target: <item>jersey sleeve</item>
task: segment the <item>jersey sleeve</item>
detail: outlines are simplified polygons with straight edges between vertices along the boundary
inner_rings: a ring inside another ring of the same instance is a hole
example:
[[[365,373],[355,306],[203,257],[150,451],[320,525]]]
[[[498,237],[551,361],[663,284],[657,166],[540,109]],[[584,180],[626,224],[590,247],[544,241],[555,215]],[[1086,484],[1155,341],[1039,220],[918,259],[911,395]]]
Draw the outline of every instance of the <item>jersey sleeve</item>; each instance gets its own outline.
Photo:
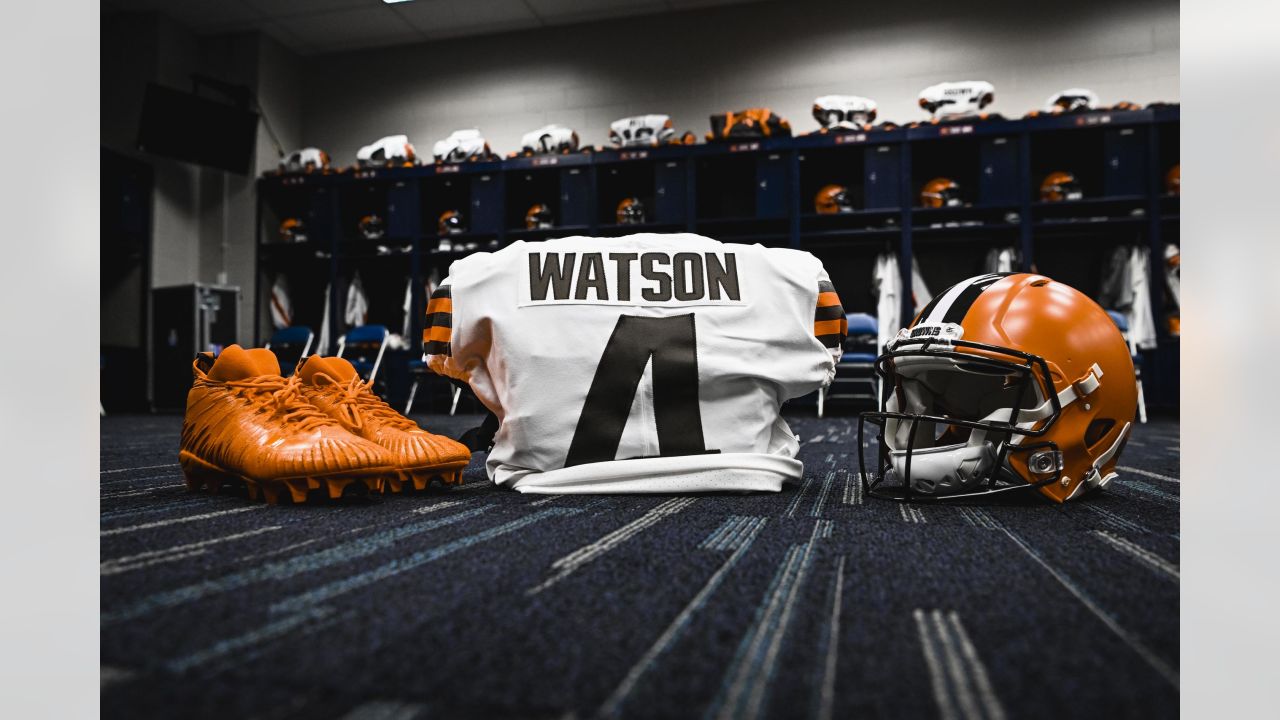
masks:
[[[452,287],[447,278],[431,295],[426,311],[426,319],[423,334],[423,349],[426,356],[428,368],[438,374],[465,382],[469,382],[469,375],[461,365],[453,359],[453,339],[454,321]]]
[[[814,335],[828,350],[834,360],[838,363],[843,353],[843,345],[847,332],[847,319],[839,297],[825,270],[818,277],[818,292],[814,317]]]

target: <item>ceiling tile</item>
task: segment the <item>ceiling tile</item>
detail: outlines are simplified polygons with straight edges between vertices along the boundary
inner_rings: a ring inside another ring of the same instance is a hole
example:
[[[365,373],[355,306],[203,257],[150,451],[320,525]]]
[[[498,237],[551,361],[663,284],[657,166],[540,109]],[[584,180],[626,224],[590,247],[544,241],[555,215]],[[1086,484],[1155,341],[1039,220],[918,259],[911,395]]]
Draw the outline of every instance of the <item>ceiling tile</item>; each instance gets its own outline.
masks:
[[[584,3],[577,0],[528,0],[530,5],[540,18],[550,25],[617,17],[623,17],[662,12],[671,9],[663,0],[594,0],[588,3]]]

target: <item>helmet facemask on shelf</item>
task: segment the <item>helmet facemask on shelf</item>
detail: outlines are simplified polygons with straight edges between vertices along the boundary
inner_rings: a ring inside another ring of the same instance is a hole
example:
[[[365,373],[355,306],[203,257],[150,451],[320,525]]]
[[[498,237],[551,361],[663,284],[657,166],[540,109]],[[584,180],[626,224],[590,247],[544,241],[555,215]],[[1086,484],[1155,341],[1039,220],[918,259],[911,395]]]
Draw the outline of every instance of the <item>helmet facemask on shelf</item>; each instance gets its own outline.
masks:
[[[940,83],[926,88],[920,93],[918,101],[920,107],[930,113],[933,119],[940,121],[978,117],[984,109],[994,101],[994,88],[991,83],[984,81],[961,81]]]
[[[877,116],[877,105],[874,100],[859,96],[830,95],[816,98],[812,110],[813,118],[826,130],[860,130],[874,122]]]

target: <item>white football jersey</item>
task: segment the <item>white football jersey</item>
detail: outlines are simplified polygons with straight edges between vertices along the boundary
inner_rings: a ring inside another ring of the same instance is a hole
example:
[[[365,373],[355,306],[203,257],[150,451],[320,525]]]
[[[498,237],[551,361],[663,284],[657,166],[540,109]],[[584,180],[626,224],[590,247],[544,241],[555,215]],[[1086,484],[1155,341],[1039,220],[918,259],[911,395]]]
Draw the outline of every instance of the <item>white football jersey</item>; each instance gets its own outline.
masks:
[[[573,237],[543,242],[517,242],[495,253],[477,253],[455,262],[428,305],[424,347],[431,370],[466,382],[501,422],[486,464],[494,483],[533,493],[604,493],[780,490],[784,480],[802,477],[798,440],[778,414],[783,402],[830,383],[846,329],[844,310],[818,258],[802,251],[723,243],[694,234],[639,234],[618,238]]]

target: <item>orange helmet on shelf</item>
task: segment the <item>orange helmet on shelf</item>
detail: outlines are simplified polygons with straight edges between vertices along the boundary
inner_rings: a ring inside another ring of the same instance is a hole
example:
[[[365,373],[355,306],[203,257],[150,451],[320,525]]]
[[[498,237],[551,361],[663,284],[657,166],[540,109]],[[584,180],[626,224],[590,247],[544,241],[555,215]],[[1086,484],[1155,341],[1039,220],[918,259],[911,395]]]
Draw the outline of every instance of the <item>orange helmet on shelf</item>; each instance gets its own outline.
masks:
[[[636,224],[642,224],[647,222],[647,213],[644,205],[638,197],[628,197],[620,201],[616,207],[616,222],[621,225]]]
[[[847,187],[835,184],[829,184],[822,187],[815,196],[815,211],[819,214],[832,214],[849,213],[854,211]]]
[[[937,177],[927,182],[922,188],[920,198],[921,206],[927,208],[955,207],[962,204],[962,199],[960,195],[960,186],[955,181],[945,177]]]
[[[1055,171],[1049,173],[1044,179],[1040,187],[1040,200],[1046,202],[1072,201],[1081,199],[1084,195],[1073,173],[1062,171]]]
[[[443,236],[461,234],[467,232],[467,227],[465,223],[465,219],[460,211],[454,210],[447,210],[440,215],[438,221],[438,235]]]
[[[303,242],[307,240],[305,225],[301,219],[294,217],[290,217],[283,220],[280,224],[278,230],[280,241],[288,243]]]
[[[741,111],[715,114],[710,117],[711,131],[706,136],[708,141],[766,138],[773,137],[790,137],[792,133],[789,122],[768,108],[751,108]]]
[[[553,226],[553,219],[550,207],[542,203],[538,203],[531,206],[527,211],[525,217],[525,228],[529,230],[548,229]]]
[[[1180,163],[1171,167],[1167,172],[1165,178],[1165,189],[1168,194],[1176,195],[1180,195]]]
[[[1105,487],[1118,476],[1117,465],[1137,412],[1137,386],[1129,346],[1110,317],[1096,302],[1074,288],[1033,273],[994,273],[971,278],[939,293],[878,357],[876,369],[891,389],[883,412],[863,412],[860,437],[867,424],[881,426],[879,461],[872,475],[863,468],[864,491],[879,497],[909,501],[965,498],[1030,488],[1059,503]]]
[[[376,214],[370,214],[361,217],[358,223],[358,231],[363,238],[369,240],[377,240],[382,239],[385,235],[385,224],[381,217]]]

